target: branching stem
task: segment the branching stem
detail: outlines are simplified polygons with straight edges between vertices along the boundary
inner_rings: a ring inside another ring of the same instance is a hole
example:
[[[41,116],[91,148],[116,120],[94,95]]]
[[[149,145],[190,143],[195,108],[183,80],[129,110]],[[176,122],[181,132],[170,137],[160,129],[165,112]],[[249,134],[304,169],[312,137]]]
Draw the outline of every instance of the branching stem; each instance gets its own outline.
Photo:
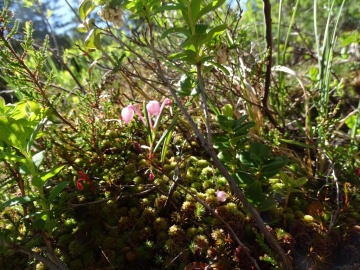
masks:
[[[157,67],[157,71],[160,78],[167,87],[171,94],[175,102],[190,125],[200,142],[202,147],[209,154],[212,159],[214,164],[218,169],[221,174],[225,177],[230,187],[234,194],[239,200],[243,204],[244,208],[248,211],[254,220],[255,224],[264,235],[269,244],[275,252],[275,253],[279,255],[283,263],[283,267],[288,270],[293,269],[292,264],[287,256],[273,235],[269,231],[259,214],[252,204],[247,200],[244,194],[223,164],[222,164],[213,148],[211,148],[201,132],[198,128],[193,119],[188,112],[179,99],[174,89],[164,74],[162,70],[161,64],[156,52],[152,30],[152,26],[150,22],[149,24],[150,44],[154,59]]]

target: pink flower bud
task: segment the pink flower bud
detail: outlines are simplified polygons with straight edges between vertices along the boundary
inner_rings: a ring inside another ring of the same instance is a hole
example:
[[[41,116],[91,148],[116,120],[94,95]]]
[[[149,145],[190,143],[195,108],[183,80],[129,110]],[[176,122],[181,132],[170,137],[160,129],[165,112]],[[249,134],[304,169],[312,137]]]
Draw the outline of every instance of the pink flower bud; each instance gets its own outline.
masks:
[[[149,176],[149,180],[152,181],[154,180],[155,176],[153,172],[151,171],[150,170]]]
[[[165,105],[171,106],[172,104],[172,100],[168,98],[167,97],[164,101]]]
[[[227,198],[227,194],[223,191],[218,191],[214,192],[216,193],[218,201],[223,202],[225,202]]]
[[[132,119],[134,115],[134,110],[132,108],[126,107],[122,109],[121,115],[123,120],[126,124],[130,122]]]
[[[150,101],[146,106],[146,108],[147,110],[150,115],[159,115],[160,111],[160,103],[158,101],[154,100],[152,101]]]

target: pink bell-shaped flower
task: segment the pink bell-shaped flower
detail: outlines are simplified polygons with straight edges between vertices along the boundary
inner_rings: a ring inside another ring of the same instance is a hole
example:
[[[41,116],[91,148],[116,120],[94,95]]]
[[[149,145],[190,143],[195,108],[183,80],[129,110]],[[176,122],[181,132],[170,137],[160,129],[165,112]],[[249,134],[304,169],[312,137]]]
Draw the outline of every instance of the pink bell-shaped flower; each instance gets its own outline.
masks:
[[[123,120],[126,124],[130,122],[132,119],[134,115],[134,110],[132,108],[126,107],[122,109],[121,115]]]
[[[225,202],[227,198],[227,194],[223,191],[218,191],[214,192],[216,193],[218,201],[223,202]]]
[[[159,115],[160,111],[160,103],[158,101],[154,100],[151,101],[150,100],[146,106],[146,108],[149,114],[151,115],[155,115],[155,116]]]

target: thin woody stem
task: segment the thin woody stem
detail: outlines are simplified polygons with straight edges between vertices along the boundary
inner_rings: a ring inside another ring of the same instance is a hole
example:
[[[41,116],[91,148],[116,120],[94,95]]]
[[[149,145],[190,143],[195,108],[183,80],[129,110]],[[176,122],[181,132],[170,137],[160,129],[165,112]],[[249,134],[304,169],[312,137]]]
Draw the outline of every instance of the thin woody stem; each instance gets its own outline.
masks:
[[[172,86],[169,81],[165,76],[162,70],[161,65],[156,53],[152,31],[151,23],[149,23],[150,43],[151,49],[153,53],[157,68],[157,72],[160,78],[167,87],[171,94],[174,100],[186,119],[189,123],[200,142],[202,147],[203,147],[213,160],[214,165],[218,168],[220,173],[225,177],[230,187],[234,194],[239,200],[250,214],[254,220],[255,224],[264,235],[269,244],[272,248],[280,257],[283,263],[283,267],[288,270],[293,269],[292,264],[287,256],[284,251],[276,240],[274,236],[269,231],[264,222],[261,218],[259,214],[252,204],[247,200],[244,194],[219,159],[215,151],[210,146],[200,131],[192,118],[177,96],[176,92]]]

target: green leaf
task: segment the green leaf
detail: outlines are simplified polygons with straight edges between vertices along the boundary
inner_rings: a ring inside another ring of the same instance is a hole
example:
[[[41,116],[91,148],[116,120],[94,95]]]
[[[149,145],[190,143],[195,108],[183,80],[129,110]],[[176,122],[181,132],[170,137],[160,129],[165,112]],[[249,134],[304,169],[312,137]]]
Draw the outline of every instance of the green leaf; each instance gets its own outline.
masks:
[[[197,20],[204,15],[216,9],[226,2],[226,0],[219,0],[217,1],[210,1],[210,4],[207,5],[198,12],[196,20]]]
[[[199,14],[202,0],[191,0],[190,5],[190,12],[188,14],[191,25],[195,25],[197,21],[199,18]]]
[[[265,200],[265,196],[262,190],[261,183],[261,182],[256,180],[251,183],[247,185],[246,193],[246,197],[247,197],[249,201],[256,205],[264,201]]]
[[[23,123],[22,121],[12,119],[6,116],[0,116],[0,139],[9,145],[19,150],[24,154],[25,153],[26,145],[26,135]]]
[[[178,83],[179,87],[177,90],[178,94],[181,96],[190,96],[191,94],[192,89],[195,87],[195,84],[191,77],[188,75],[183,75],[180,79]]]
[[[179,116],[177,114],[172,121],[172,122],[166,131],[163,136],[164,136],[165,134],[166,138],[163,144],[161,155],[161,162],[164,162],[166,157],[167,151],[170,144],[170,141],[172,137],[172,131],[175,126],[176,123]],[[160,137],[159,142],[161,139]],[[156,147],[155,148],[156,150]],[[155,150],[154,151],[155,153]]]
[[[209,26],[206,24],[196,24],[195,27],[195,33],[198,34],[206,34],[206,32]]]
[[[196,55],[195,51],[191,50],[185,50],[185,51],[178,53],[171,54],[169,57],[169,60],[182,60],[188,62],[190,64],[196,64]]]
[[[96,6],[95,5],[92,0],[83,0],[80,2],[79,11],[79,15],[82,21],[85,21],[86,17],[90,14],[91,10],[92,12]]]
[[[239,126],[235,126],[237,125],[235,123],[234,132],[236,136],[238,136],[245,135],[249,133],[249,128],[250,130],[253,126],[254,128],[255,123],[253,121],[249,121],[249,122],[244,123]]]
[[[34,142],[38,135],[40,130],[46,122],[47,120],[47,118],[44,118],[37,124],[32,133],[27,143],[26,147],[26,151],[29,155],[32,147]]]
[[[22,196],[11,199],[7,201],[1,205],[0,206],[0,211],[7,207],[11,207],[18,204],[25,204],[36,200],[36,197],[34,196],[28,195],[30,196]]]
[[[206,35],[206,36],[202,42],[202,44],[204,44],[216,38],[222,34],[227,28],[227,24],[221,24],[223,25],[219,25],[210,30]]]
[[[213,136],[214,148],[219,150],[230,149],[230,138],[229,134],[214,134]]]
[[[49,204],[52,203],[52,202],[60,193],[69,183],[69,181],[63,181],[65,182],[61,182],[52,189],[50,193],[48,198],[48,202]]]
[[[171,134],[174,127],[177,121],[178,117],[177,115],[175,118],[174,117],[171,123],[167,129],[160,138],[157,143],[156,146],[155,146],[153,151],[156,152],[157,148],[161,145],[168,136],[170,134]]]
[[[164,11],[181,10],[181,7],[183,7],[179,4],[166,4],[168,5],[163,5],[154,10],[155,13],[163,12]]]
[[[249,174],[244,172],[238,171],[237,173],[233,174],[233,177],[235,181],[236,181],[238,185],[246,185],[250,184],[255,181],[252,175]]]
[[[252,154],[264,160],[268,159],[270,157],[271,151],[270,147],[261,143],[257,142],[252,142],[250,146],[250,155]]]
[[[231,104],[228,104],[224,105],[221,109],[222,115],[229,117],[233,117],[234,112],[233,108]]]
[[[234,129],[240,128],[242,123],[248,118],[248,115],[244,115],[242,116],[238,119],[236,120],[235,124]]]
[[[5,112],[6,104],[4,99],[2,98],[4,97],[0,97],[0,114],[4,114]]]
[[[42,151],[41,151],[32,156],[32,160],[36,168],[38,168],[40,165],[45,155],[45,150],[44,150]]]
[[[37,187],[38,189],[42,189],[46,181],[54,176],[58,173],[63,169],[64,165],[62,166],[55,167],[46,172],[43,172],[35,176],[32,181],[33,186]]]
[[[168,35],[176,33],[181,34],[188,38],[189,37],[191,36],[191,33],[188,27],[174,27],[166,30],[161,36],[162,40],[163,39],[168,37]]]
[[[314,149],[314,147],[315,146],[311,145],[304,143],[292,140],[284,139],[280,139],[280,141],[285,143],[295,145],[306,148]]]
[[[2,160],[6,160],[10,162],[17,162],[24,163],[26,162],[26,158],[19,156],[15,154],[9,152],[1,151],[0,154],[0,159]]]
[[[212,66],[209,67],[213,66],[217,68],[225,74],[225,75],[230,76],[231,73],[230,72],[226,67],[216,62],[212,61],[211,61],[206,62]]]
[[[97,49],[101,50],[100,33],[99,29],[92,29],[89,33],[85,40],[85,47],[88,49]]]
[[[260,211],[265,211],[275,208],[277,206],[277,202],[275,200],[269,199],[271,200],[266,200],[262,202],[261,201],[260,207]]]
[[[225,163],[231,163],[231,162],[234,158],[232,154],[230,154],[232,153],[226,150],[222,150],[224,151],[220,151],[217,156],[220,160],[221,161]]]
[[[288,158],[285,156],[278,156],[265,163],[262,167],[262,172],[261,172],[263,176],[269,178],[277,174],[282,168],[284,166],[288,163]]]
[[[233,128],[234,124],[234,119],[232,117],[228,117],[224,115],[218,115],[217,117],[217,121],[221,128],[227,131],[229,131]]]

